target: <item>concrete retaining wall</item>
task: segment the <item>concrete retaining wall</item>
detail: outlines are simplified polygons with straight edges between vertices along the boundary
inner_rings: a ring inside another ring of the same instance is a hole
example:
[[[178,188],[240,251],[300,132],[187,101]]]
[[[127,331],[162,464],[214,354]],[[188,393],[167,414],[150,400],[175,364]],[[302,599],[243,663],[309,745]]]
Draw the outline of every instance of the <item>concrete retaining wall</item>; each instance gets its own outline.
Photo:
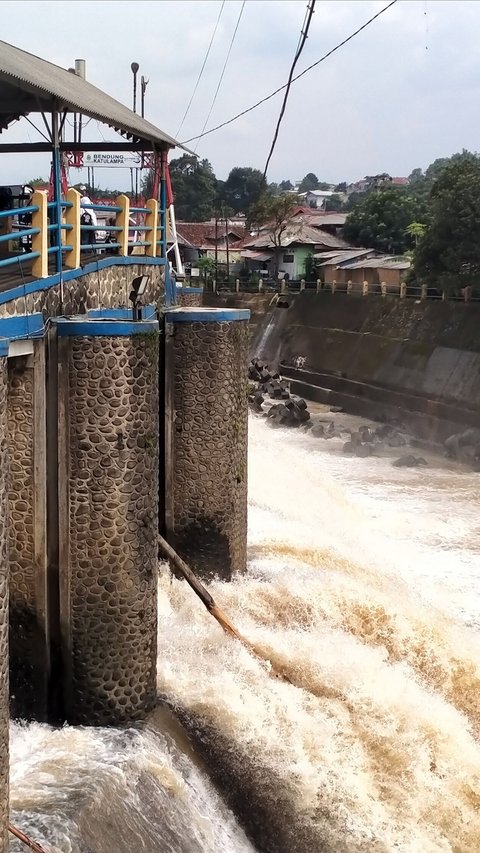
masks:
[[[282,296],[275,301],[280,307],[268,306],[266,295],[232,294],[215,297],[233,306],[249,301],[253,315],[262,318],[253,331],[250,354],[260,357],[272,367],[284,366],[284,372],[294,380],[292,390],[311,399],[343,406],[364,416],[395,416],[405,420],[418,437],[437,442],[464,426],[480,425],[480,305],[435,301],[418,302],[391,297],[305,292]]]

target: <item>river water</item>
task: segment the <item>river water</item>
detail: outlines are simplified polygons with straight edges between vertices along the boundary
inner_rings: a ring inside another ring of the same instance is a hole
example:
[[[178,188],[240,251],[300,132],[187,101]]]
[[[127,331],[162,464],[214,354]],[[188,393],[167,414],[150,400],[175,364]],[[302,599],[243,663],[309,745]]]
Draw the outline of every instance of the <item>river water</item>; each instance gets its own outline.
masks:
[[[480,475],[428,455],[429,468],[392,468],[393,452],[380,458],[357,459],[341,454],[342,439],[324,440],[296,431],[270,429],[260,417],[250,419],[248,574],[231,584],[212,583],[211,592],[238,628],[271,663],[271,668],[224,634],[185,585],[160,568],[158,693],[185,723],[189,736],[166,707],[156,712],[142,729],[111,730],[12,724],[11,819],[57,853],[254,853],[480,853]],[[345,427],[359,421],[342,415]]]

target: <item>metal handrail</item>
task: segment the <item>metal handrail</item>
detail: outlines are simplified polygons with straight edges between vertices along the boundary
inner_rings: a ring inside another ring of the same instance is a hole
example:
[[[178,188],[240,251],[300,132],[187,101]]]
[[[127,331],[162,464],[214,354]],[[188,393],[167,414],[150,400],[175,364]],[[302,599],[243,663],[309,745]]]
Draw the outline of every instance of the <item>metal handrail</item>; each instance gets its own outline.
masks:
[[[38,212],[39,208],[35,205],[31,205],[27,207],[17,208],[13,208],[5,210],[0,211],[0,219],[10,218],[22,216],[26,214]]]

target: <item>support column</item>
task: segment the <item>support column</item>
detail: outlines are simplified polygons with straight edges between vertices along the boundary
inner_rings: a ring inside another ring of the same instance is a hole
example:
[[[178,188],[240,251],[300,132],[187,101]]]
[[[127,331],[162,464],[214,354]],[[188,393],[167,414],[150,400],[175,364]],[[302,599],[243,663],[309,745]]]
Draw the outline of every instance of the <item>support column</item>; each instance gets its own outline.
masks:
[[[9,748],[8,744],[9,734],[9,689],[8,666],[8,559],[7,508],[7,474],[8,458],[7,435],[7,390],[6,357],[9,345],[3,339],[0,343],[0,853],[8,853],[9,848],[7,827],[9,799]]]
[[[49,644],[47,619],[46,532],[46,453],[45,346],[43,340],[21,342],[23,349],[32,351],[8,359],[8,389],[7,396],[8,440],[10,463],[9,492],[9,550],[10,572],[9,587],[10,609],[9,619],[10,633],[10,691],[12,716],[43,721],[47,720],[48,706]]]
[[[61,640],[62,644],[65,716],[72,722],[90,724],[114,724],[142,718],[156,702],[158,515],[158,323],[141,321],[83,320],[57,320],[58,348],[58,493]]]
[[[247,518],[247,440],[248,420],[247,397],[248,323],[250,312],[246,310],[191,308],[178,308],[166,312],[166,475],[167,479],[166,526],[169,541],[204,579],[216,575],[230,580],[233,573],[244,571],[246,566]]]

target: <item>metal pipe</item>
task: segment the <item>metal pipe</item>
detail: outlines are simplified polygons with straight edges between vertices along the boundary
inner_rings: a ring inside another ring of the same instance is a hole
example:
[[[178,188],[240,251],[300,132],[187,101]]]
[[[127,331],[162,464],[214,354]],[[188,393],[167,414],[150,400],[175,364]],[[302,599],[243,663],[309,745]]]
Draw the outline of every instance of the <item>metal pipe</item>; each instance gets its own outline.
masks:
[[[59,126],[59,116],[56,104],[52,111],[52,126],[53,148],[53,186],[55,207],[56,241],[56,273],[62,273],[62,253],[61,249],[62,243],[61,214],[62,216],[61,195],[61,160],[60,149]]]

